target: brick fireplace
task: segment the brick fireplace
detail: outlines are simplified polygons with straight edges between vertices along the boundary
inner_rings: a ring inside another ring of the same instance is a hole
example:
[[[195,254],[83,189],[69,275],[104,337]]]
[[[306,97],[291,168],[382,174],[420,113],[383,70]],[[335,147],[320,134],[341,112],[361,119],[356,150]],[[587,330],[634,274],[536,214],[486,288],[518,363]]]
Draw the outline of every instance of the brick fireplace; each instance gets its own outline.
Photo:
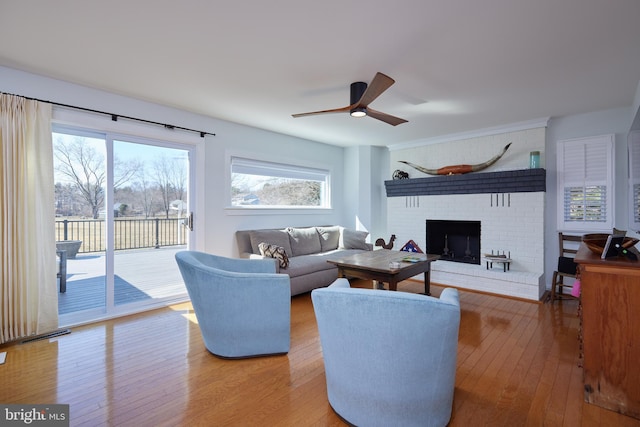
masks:
[[[471,263],[438,261],[432,264],[431,280],[435,283],[539,301],[545,291],[544,274],[544,213],[546,173],[544,169],[527,169],[529,151],[544,151],[545,128],[529,130],[413,148],[409,150],[394,150],[391,154],[392,171],[401,165],[398,160],[410,159],[414,163],[430,167],[461,163],[474,163],[508,143],[513,142],[509,152],[496,164],[484,172],[447,176],[428,176],[415,171],[410,171],[410,179],[386,181],[387,205],[387,231],[397,236],[397,249],[409,240],[414,240],[425,252],[434,245],[427,241],[428,228],[426,220],[474,222],[479,224],[479,262]],[[496,265],[488,269],[481,255],[493,253],[510,254],[513,261],[508,272],[503,271],[502,266]],[[462,236],[462,246],[455,247],[454,252],[466,252],[466,236]],[[465,153],[470,159],[457,159],[459,153]],[[504,169],[496,170],[501,165]]]

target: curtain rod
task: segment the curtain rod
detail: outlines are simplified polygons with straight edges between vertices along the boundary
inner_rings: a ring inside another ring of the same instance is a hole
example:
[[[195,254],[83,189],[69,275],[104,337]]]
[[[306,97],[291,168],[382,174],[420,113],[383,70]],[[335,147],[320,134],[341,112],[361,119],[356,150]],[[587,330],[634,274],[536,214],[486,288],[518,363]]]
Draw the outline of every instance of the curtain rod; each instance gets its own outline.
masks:
[[[16,96],[35,101],[47,103],[52,105],[74,109],[94,113],[111,116],[112,121],[116,121],[120,118],[162,126],[169,130],[177,129],[186,131],[199,133],[201,138],[203,138],[207,135],[217,136],[213,133],[187,128],[164,123],[117,114],[81,107],[65,104],[19,95],[12,94],[0,91],[0,93],[4,93],[8,95]]]

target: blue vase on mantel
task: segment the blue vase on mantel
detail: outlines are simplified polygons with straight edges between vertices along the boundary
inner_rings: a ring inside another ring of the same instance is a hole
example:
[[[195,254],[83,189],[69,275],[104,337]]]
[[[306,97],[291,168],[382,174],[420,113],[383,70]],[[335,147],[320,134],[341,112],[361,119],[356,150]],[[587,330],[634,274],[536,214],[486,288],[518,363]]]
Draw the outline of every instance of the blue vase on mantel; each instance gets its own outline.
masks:
[[[538,151],[533,151],[531,152],[530,153],[530,169],[536,169],[540,167],[540,152]]]

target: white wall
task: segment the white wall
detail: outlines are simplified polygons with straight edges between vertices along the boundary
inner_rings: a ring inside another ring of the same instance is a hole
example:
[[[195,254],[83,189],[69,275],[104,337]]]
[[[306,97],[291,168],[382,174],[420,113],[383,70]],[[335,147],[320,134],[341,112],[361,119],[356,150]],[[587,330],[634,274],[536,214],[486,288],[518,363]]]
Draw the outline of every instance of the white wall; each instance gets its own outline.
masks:
[[[634,98],[634,102],[633,103],[631,113],[632,111],[632,122],[630,128],[633,130],[640,130],[640,81],[639,81]]]
[[[547,130],[546,150],[547,190],[545,217],[545,246],[546,282],[550,286],[552,274],[556,266],[558,254],[557,223],[557,167],[556,163],[557,143],[560,140],[608,134],[615,134],[615,224],[616,228],[628,230],[628,163],[627,138],[633,118],[632,107],[612,109],[577,115],[554,118],[550,120]],[[629,235],[636,234],[630,231]]]
[[[387,207],[386,190],[383,182],[391,178],[389,170],[389,152],[386,147],[358,146],[345,148],[345,164],[346,168],[344,180],[344,204],[345,226],[369,231],[368,241],[373,242],[378,238],[383,238],[388,242],[387,229]]]
[[[388,213],[387,204],[386,189],[383,182],[392,178],[392,172],[390,169],[390,153],[386,147],[373,147],[372,161],[370,169],[370,178],[372,182],[372,227],[371,232],[372,238],[372,242],[381,237],[388,243],[391,234],[387,229],[387,217]]]
[[[343,188],[345,164],[343,148],[317,143],[244,126],[225,123],[217,126],[215,138],[211,138],[206,148],[206,172],[204,181],[205,191],[205,251],[228,256],[237,256],[237,248],[233,232],[242,229],[271,228],[332,224],[339,224],[353,228],[353,223],[344,214],[346,197]],[[265,160],[285,162],[331,170],[331,196],[333,209],[320,211],[307,210],[300,212],[273,210],[252,211],[229,208],[226,197],[228,161],[230,154],[235,154]]]
[[[194,218],[196,227],[198,249],[226,256],[237,256],[237,250],[234,237],[235,230],[242,229],[327,224],[342,224],[353,227],[353,221],[345,222],[358,213],[358,204],[351,205],[353,198],[344,193],[344,173],[351,168],[346,163],[343,148],[287,136],[219,120],[172,108],[81,86],[0,66],[0,91],[43,100],[149,120],[213,133],[217,136],[206,136],[204,146],[204,167],[197,179],[197,192],[202,196]],[[333,209],[312,213],[285,213],[279,212],[254,215],[240,215],[226,208],[225,190],[227,171],[225,160],[231,152],[241,152],[259,159],[273,159],[294,160],[298,163],[330,169],[332,173],[332,199]]]

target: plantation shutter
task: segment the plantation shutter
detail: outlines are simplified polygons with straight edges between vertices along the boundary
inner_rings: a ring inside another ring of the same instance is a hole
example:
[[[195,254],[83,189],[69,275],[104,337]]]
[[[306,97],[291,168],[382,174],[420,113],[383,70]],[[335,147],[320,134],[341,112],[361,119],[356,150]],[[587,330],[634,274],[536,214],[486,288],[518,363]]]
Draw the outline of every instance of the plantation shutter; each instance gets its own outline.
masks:
[[[629,134],[629,187],[630,195],[629,200],[630,208],[629,223],[631,229],[638,230],[640,229],[640,131],[635,131]]]
[[[558,141],[558,220],[559,228],[563,230],[608,231],[613,227],[613,172],[614,135]]]

